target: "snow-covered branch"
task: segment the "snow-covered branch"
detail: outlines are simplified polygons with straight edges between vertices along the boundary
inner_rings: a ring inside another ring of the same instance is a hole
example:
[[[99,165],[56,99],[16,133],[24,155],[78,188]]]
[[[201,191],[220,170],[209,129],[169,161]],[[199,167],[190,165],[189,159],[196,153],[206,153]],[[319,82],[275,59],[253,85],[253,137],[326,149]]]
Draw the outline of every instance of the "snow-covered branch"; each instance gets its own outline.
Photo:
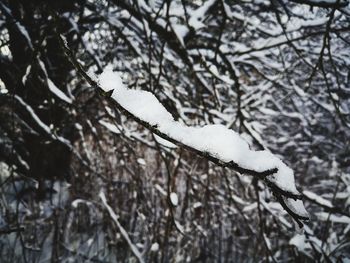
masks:
[[[292,2],[298,3],[300,4],[304,4],[312,6],[316,6],[326,8],[340,8],[348,6],[349,2],[348,0],[292,0]]]
[[[135,257],[137,258],[138,262],[143,263],[144,261],[140,252],[137,248],[132,242],[128,234],[124,228],[123,228],[118,219],[118,217],[110,206],[108,205],[105,194],[102,192],[100,192],[99,196],[102,202],[102,203],[107,210],[112,219],[115,223],[122,236],[125,240],[126,241]]]
[[[174,120],[172,116],[151,92],[132,90],[125,87],[119,75],[109,67],[105,69],[98,79],[94,79],[86,73],[69,48],[64,38],[60,35],[60,42],[68,57],[72,63],[89,84],[95,87],[111,101],[116,108],[129,117],[158,136],[179,146],[195,153],[211,161],[220,166],[232,169],[242,174],[250,175],[265,181],[285,210],[302,226],[301,220],[308,219],[308,214],[303,205],[300,194],[296,189],[293,171],[277,157],[268,151],[255,151],[251,150],[247,142],[241,138],[239,134],[221,125],[209,125],[202,127],[190,127]]]

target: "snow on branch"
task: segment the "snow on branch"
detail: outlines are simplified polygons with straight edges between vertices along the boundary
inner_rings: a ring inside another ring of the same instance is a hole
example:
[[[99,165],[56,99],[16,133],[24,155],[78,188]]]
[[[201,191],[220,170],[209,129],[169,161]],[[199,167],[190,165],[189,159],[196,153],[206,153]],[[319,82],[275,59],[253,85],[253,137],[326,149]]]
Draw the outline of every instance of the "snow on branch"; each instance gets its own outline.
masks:
[[[15,95],[14,98],[15,99],[23,106],[30,115],[33,120],[49,137],[54,140],[58,140],[69,148],[72,149],[72,145],[71,145],[70,141],[62,137],[57,135],[52,132],[50,127],[45,124],[34,111],[32,107],[28,104],[20,97],[17,95]]]
[[[326,8],[339,8],[346,7],[349,3],[349,1],[347,0],[293,0],[291,1],[296,3],[303,4],[304,4],[312,6],[316,6]]]
[[[172,116],[152,93],[140,90],[132,90],[125,87],[117,72],[112,71],[108,66],[99,77],[99,82],[100,86],[104,92],[112,92],[111,97],[124,109],[153,128],[158,130],[162,135],[166,135],[167,139],[176,144],[180,144],[196,151],[204,153],[205,156],[212,156],[224,165],[235,167],[239,172],[248,174],[258,176],[262,179],[266,178],[282,190],[297,198],[299,194],[295,186],[294,175],[292,170],[284,164],[281,160],[271,153],[267,151],[251,151],[248,144],[238,133],[221,125],[208,125],[201,127],[190,127],[174,120]]]
[[[124,228],[123,228],[118,219],[118,217],[113,210],[107,203],[105,194],[102,192],[100,192],[99,196],[102,202],[102,203],[106,208],[108,212],[112,219],[115,223],[122,236],[125,240],[129,246],[132,252],[139,262],[142,263],[144,262],[142,255],[135,245],[132,242],[128,234]]]
[[[45,76],[47,84],[49,89],[52,93],[63,101],[64,101],[69,104],[72,104],[73,100],[67,96],[64,92],[59,89],[49,77],[44,63],[38,58],[37,58],[39,65]]]
[[[296,189],[293,170],[280,160],[279,158],[268,151],[255,151],[251,150],[248,144],[238,133],[221,125],[208,125],[201,127],[188,126],[175,120],[171,115],[152,93],[141,90],[133,90],[126,88],[117,72],[112,71],[112,67],[107,67],[96,81],[85,72],[68,47],[62,36],[59,41],[65,50],[67,56],[78,71],[87,81],[91,85],[97,88],[106,96],[110,98],[112,103],[123,113],[155,134],[168,141],[197,154],[211,161],[220,166],[229,168],[243,174],[250,175],[264,181],[272,191],[285,210],[291,215],[300,226],[302,226],[301,220],[308,219],[308,214],[301,200],[302,196]]]

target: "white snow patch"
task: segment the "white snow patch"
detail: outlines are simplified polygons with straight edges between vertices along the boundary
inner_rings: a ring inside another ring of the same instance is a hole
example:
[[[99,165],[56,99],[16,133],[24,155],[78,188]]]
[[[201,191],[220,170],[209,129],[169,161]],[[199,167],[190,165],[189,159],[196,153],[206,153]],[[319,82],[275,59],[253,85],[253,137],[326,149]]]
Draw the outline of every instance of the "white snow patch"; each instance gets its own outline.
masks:
[[[167,192],[158,184],[155,184],[155,188],[164,196],[167,196]]]
[[[105,92],[107,92],[114,89],[118,89],[119,87],[123,87],[124,89],[124,85],[121,78],[120,77],[118,73],[113,72],[113,69],[111,65],[108,65],[98,79],[101,87]]]
[[[58,88],[57,87],[52,81],[52,80],[48,78],[47,80],[48,84],[49,90],[53,93],[59,98],[64,101],[70,104],[72,104],[72,99],[70,98]]]
[[[308,191],[303,191],[303,193],[305,196],[319,204],[332,208],[333,206],[331,202],[316,194],[312,192]]]
[[[156,241],[155,243],[153,243],[150,249],[152,252],[155,252],[159,250],[159,245]]]
[[[319,220],[324,221],[328,221],[328,220],[332,222],[337,223],[350,224],[350,218],[346,216],[338,216],[324,212],[317,212],[319,213],[315,213],[315,214]]]
[[[154,137],[157,142],[162,145],[168,148],[176,148],[178,147],[174,144],[166,140],[155,134],[154,133]]]
[[[170,194],[170,200],[173,206],[177,206],[179,202],[178,195],[176,193],[172,192]]]
[[[105,127],[110,131],[111,131],[112,133],[119,134],[121,133],[119,128],[116,125],[103,120],[99,120],[99,123]]]
[[[25,75],[22,77],[22,82],[24,86],[26,82],[31,70],[31,65],[27,66]]]
[[[311,245],[310,244],[306,242],[305,235],[298,234],[294,236],[289,242],[290,245],[294,245],[300,251],[305,251],[307,249],[311,249]]]
[[[41,68],[43,71],[47,80],[48,87],[51,92],[59,98],[64,101],[70,104],[72,104],[72,99],[70,98],[58,88],[48,76],[48,74],[45,65],[42,60],[39,59],[39,56],[37,59]]]
[[[52,80],[48,78],[47,81],[49,90],[55,95],[62,100],[70,104],[72,104],[72,99],[70,98],[58,88],[57,87],[52,81]]]
[[[71,204],[71,205],[73,208],[77,208],[79,204],[82,204],[91,205],[93,204],[89,201],[88,201],[81,199],[75,199]]]
[[[283,197],[283,199],[285,203],[291,211],[298,215],[305,217],[309,217],[309,215],[304,206],[302,201],[300,200],[295,200],[291,198],[287,198]]]
[[[137,161],[138,164],[145,166],[146,165],[146,161],[142,158],[138,158]]]
[[[33,47],[32,42],[27,30],[26,31],[25,27],[18,22],[15,23],[18,29],[25,38],[26,39],[28,44],[33,51]]]
[[[195,202],[193,205],[194,210],[195,209],[198,208],[202,206],[202,203],[200,202]]]

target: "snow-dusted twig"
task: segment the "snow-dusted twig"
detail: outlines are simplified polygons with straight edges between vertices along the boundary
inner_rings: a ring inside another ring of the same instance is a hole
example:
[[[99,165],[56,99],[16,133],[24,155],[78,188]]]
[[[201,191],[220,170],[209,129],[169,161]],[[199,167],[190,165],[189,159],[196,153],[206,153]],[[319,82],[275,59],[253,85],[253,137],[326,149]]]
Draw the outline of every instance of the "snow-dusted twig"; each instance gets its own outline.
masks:
[[[347,0],[292,0],[292,2],[313,6],[315,6],[325,8],[342,8],[347,6],[348,4],[349,6],[349,1]]]
[[[124,228],[123,228],[118,219],[118,217],[110,206],[108,205],[105,194],[102,192],[100,192],[99,196],[102,202],[102,203],[106,208],[108,212],[112,219],[115,223],[122,236],[129,246],[132,252],[139,262],[143,263],[144,261],[140,252],[137,248],[132,242],[128,234]]]

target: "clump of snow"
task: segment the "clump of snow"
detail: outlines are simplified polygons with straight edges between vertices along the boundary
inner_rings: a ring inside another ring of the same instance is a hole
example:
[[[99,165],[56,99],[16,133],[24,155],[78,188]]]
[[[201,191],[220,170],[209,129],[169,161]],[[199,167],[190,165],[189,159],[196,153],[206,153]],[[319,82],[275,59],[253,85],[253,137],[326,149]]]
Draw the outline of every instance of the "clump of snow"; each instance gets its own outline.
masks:
[[[137,161],[137,163],[143,166],[147,165],[146,164],[146,161],[142,158],[138,158]]]
[[[116,125],[103,120],[99,120],[99,123],[105,127],[110,131],[111,131],[112,133],[119,134],[121,133],[119,128]]]
[[[160,144],[168,148],[176,148],[178,147],[174,144],[164,139],[157,135],[154,135],[155,140]]]
[[[45,66],[44,62],[37,58],[37,59],[42,70],[46,78],[49,90],[56,96],[62,100],[70,104],[72,104],[73,100],[66,95],[66,94],[57,87],[49,77]],[[26,81],[27,75],[28,74],[30,73],[30,68],[28,69],[27,67],[27,71],[25,77],[22,78],[25,78],[21,81]]]
[[[31,65],[30,65],[28,66],[27,66],[25,75],[22,77],[22,82],[24,86],[26,82],[29,75],[31,71]]]
[[[108,65],[99,77],[98,79],[101,87],[105,92],[116,89],[125,89],[124,85],[121,78],[120,77],[115,71],[114,73],[111,65]]]
[[[48,78],[47,81],[49,90],[53,93],[59,98],[64,101],[70,104],[72,104],[72,99],[70,98],[63,92],[53,83],[51,79]]]
[[[20,24],[20,22],[16,22],[15,24],[20,32],[24,37],[26,39],[27,43],[32,50],[33,50],[33,45],[30,37],[28,32],[23,25]]]
[[[156,241],[155,243],[153,243],[150,249],[152,252],[157,252],[159,249],[159,245]]]
[[[316,194],[312,192],[308,191],[303,191],[303,193],[305,196],[319,204],[332,208],[333,206],[331,202]]]
[[[132,90],[127,88],[123,83],[118,73],[114,72],[111,67],[107,67],[99,77],[99,84],[104,91],[113,91],[111,97],[120,105],[129,112],[141,120],[157,128],[160,132],[181,143],[197,150],[207,153],[223,162],[228,163],[232,161],[241,167],[250,170],[261,172],[278,168],[277,172],[269,176],[268,180],[273,183],[281,189],[295,194],[299,194],[295,186],[294,172],[276,156],[268,151],[255,151],[251,150],[248,143],[236,132],[222,125],[217,124],[200,127],[187,126],[174,120],[172,116],[152,93],[141,90]],[[305,215],[307,214],[302,202],[289,199],[286,202],[287,206],[291,206],[291,210],[298,214]]]
[[[330,221],[336,223],[350,224],[350,218],[347,216],[339,216],[332,214],[330,215],[329,213],[325,212],[319,212],[314,214],[317,216],[318,220],[323,221]]]
[[[307,218],[309,217],[309,215],[304,206],[302,201],[300,200],[295,200],[291,198],[285,198],[283,197],[285,203],[292,212],[300,216]]]
[[[189,31],[187,27],[183,25],[177,24],[172,24],[173,31],[174,31],[182,46],[185,47],[184,39],[186,35],[187,35]]]
[[[297,234],[289,241],[290,246],[291,245],[293,245],[300,251],[305,251],[307,249],[311,249],[311,245],[306,241],[305,235]]]
[[[170,200],[173,206],[177,206],[179,202],[177,194],[173,192],[171,192],[170,195]]]
[[[189,10],[190,16],[189,21],[189,25],[196,29],[197,30],[203,27],[205,27],[205,25],[202,21],[205,17],[205,15],[208,11],[215,3],[217,1],[213,0],[208,0],[210,1],[206,1],[202,6],[195,10]]]
[[[116,100],[121,106],[142,120],[152,125],[159,125],[165,122],[167,123],[175,121],[172,116],[163,106],[152,93],[144,91],[125,89],[119,88],[121,89],[114,89],[112,94],[112,98]]]
[[[155,188],[164,196],[167,196],[167,192],[160,186],[161,185],[155,184]]]
[[[115,100],[124,108],[128,111],[142,120],[147,122],[152,125],[157,125],[165,122],[167,123],[175,121],[172,116],[157,99],[152,93],[140,90],[135,90],[127,89],[124,85],[118,73],[114,72],[110,66],[108,66],[99,77],[99,83],[102,89],[106,92],[113,90],[112,97]]]

